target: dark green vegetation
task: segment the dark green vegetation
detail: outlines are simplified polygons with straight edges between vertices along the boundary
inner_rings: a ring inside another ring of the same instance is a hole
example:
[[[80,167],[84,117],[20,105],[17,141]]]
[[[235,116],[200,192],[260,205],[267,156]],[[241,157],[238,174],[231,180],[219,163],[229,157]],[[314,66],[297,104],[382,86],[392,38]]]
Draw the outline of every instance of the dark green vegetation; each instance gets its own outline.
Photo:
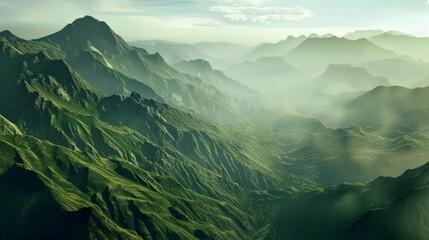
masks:
[[[365,39],[350,40],[329,35],[289,38],[276,44],[264,44],[251,49],[241,45],[222,43],[181,44],[159,41],[136,42],[132,45],[147,46],[151,51],[165,47],[163,54],[178,59],[171,67],[160,54],[129,45],[103,22],[88,16],[73,22],[57,33],[35,40],[24,40],[5,30],[0,35],[0,239],[390,239],[425,239],[429,237],[427,215],[427,159],[429,148],[429,91],[427,87],[414,89],[389,85],[393,83],[425,85],[426,64],[384,49]],[[225,72],[214,69],[204,56],[210,60],[235,58]],[[285,115],[284,109],[289,106],[295,107],[295,111],[318,119]],[[378,32],[358,32],[348,38],[375,37]],[[401,70],[411,67],[415,73],[408,82]],[[279,110],[271,112],[257,107],[265,107]],[[327,51],[333,46],[340,49],[332,53]],[[393,65],[398,74],[388,71]],[[314,75],[326,70],[319,78]]]
[[[398,178],[392,178],[380,177],[367,184],[344,184],[327,188],[323,191],[298,194],[294,196],[286,195],[282,201],[281,214],[275,222],[271,237],[275,239],[427,239],[429,235],[427,227],[429,225],[428,184],[429,165],[425,164],[421,167],[407,171]]]

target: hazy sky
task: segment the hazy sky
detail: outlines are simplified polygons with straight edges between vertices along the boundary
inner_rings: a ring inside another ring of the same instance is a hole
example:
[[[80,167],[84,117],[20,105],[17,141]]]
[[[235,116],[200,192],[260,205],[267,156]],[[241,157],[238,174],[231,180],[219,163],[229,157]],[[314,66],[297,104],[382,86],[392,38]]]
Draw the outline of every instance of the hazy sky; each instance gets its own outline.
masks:
[[[128,41],[154,39],[159,39],[190,42],[205,41],[226,41],[253,44],[263,41],[279,41],[289,35],[316,33],[333,33],[338,35],[358,29],[378,29],[403,31],[421,36],[429,36],[429,0],[38,0],[34,1],[24,0],[0,0],[0,30],[7,29],[24,38],[37,38],[59,30],[74,19],[88,15],[107,22],[113,29]]]

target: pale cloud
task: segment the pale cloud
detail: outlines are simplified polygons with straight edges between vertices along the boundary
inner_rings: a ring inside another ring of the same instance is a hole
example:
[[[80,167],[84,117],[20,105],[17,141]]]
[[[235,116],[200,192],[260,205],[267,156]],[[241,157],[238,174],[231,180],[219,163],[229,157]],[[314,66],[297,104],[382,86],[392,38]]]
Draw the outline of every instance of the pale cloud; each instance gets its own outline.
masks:
[[[210,11],[215,12],[220,12],[225,14],[224,17],[233,21],[249,21],[265,23],[269,23],[274,20],[291,21],[297,21],[301,20],[308,19],[314,16],[313,12],[309,9],[307,9],[300,7],[247,7],[225,6],[215,6],[210,9]]]
[[[217,4],[222,3],[231,3],[235,1],[233,0],[195,0],[196,2],[203,3],[219,3]]]
[[[155,28],[172,28],[171,22],[174,22],[174,28],[180,29],[183,28],[187,28],[199,26],[203,27],[205,26],[209,26],[213,27],[222,25],[220,21],[213,19],[198,17],[173,17],[163,16],[165,17],[142,16],[134,15],[129,16],[125,16],[123,20],[128,23],[131,24],[132,28],[137,28],[141,27],[144,28],[148,27]]]

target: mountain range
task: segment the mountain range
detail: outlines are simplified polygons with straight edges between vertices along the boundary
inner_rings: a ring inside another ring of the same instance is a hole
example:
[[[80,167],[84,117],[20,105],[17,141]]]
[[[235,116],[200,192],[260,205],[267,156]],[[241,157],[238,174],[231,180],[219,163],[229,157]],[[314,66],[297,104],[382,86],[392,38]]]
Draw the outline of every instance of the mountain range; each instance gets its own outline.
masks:
[[[73,22],[58,32],[40,39],[33,41],[35,44],[40,43],[40,45],[51,44],[57,46],[54,51],[65,56],[66,61],[83,77],[93,86],[108,95],[113,94],[128,94],[134,91],[143,95],[147,94],[148,87],[152,88],[157,94],[169,103],[194,110],[204,115],[221,117],[226,121],[244,121],[245,117],[239,117],[241,110],[245,112],[256,110],[247,104],[238,101],[210,86],[203,83],[200,79],[178,72],[168,65],[159,54],[149,54],[146,50],[129,46],[122,38],[114,33],[107,24],[87,16]],[[108,85],[101,79],[111,79]],[[222,116],[216,113],[223,112]]]
[[[356,32],[342,39],[331,35],[290,37],[276,44],[263,44],[253,47],[229,43],[207,43],[183,44],[159,40],[128,43],[105,23],[88,15],[74,21],[56,33],[34,40],[23,39],[6,30],[0,34],[0,239],[428,239],[427,181],[429,134],[429,87],[409,88],[413,83],[423,85],[427,76],[426,63],[399,51],[390,43],[374,43],[380,32]],[[407,39],[412,37],[398,34],[394,38]]]

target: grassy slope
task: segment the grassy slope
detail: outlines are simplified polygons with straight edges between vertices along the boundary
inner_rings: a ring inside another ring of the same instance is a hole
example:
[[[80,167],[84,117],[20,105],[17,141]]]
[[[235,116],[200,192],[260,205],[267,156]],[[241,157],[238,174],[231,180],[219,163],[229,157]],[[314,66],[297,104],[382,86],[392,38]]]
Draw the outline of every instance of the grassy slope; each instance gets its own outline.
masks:
[[[52,211],[52,221],[58,220],[56,214],[67,214],[89,208],[89,216],[85,216],[89,222],[85,227],[89,229],[89,236],[97,238],[101,237],[130,239],[147,238],[165,238],[169,235],[178,235],[183,238],[192,239],[193,230],[201,229],[215,238],[245,238],[249,236],[245,233],[253,227],[249,217],[227,204],[198,194],[182,186],[170,178],[149,173],[134,166],[127,162],[102,158],[79,151],[75,151],[27,136],[11,135],[2,135],[0,144],[2,151],[2,184],[18,181],[38,181],[39,188],[30,188],[30,190],[42,192],[50,196],[47,212]],[[21,213],[28,221],[23,222],[17,233],[12,232],[4,233],[6,237],[11,238],[16,234],[27,236],[37,237],[28,224],[47,213],[33,209],[40,204],[36,201],[30,203],[23,209],[21,204]],[[25,186],[17,185],[10,186],[2,191],[6,196],[25,190]],[[1,211],[10,222],[18,221],[16,211]],[[39,194],[35,192],[36,196],[15,195],[10,197],[29,199],[34,198]],[[72,216],[65,216],[65,221],[72,221]],[[1,201],[9,201],[7,197]],[[39,223],[41,228],[47,228]],[[1,204],[4,208],[9,205]],[[44,230],[51,234],[50,230]]]

